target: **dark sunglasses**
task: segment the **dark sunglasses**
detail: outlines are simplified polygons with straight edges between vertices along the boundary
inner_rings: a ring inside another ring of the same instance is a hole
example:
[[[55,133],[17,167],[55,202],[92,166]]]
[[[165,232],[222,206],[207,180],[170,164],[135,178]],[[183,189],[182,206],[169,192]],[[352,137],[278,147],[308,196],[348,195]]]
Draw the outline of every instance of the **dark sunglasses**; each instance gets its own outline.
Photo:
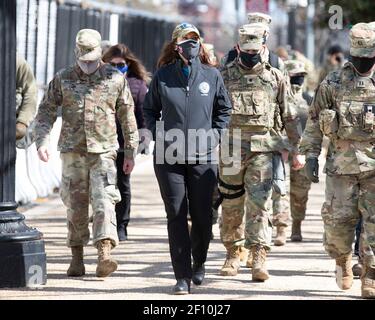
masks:
[[[114,63],[111,62],[110,64],[114,67],[122,68],[126,66],[126,63],[116,63],[118,64]]]

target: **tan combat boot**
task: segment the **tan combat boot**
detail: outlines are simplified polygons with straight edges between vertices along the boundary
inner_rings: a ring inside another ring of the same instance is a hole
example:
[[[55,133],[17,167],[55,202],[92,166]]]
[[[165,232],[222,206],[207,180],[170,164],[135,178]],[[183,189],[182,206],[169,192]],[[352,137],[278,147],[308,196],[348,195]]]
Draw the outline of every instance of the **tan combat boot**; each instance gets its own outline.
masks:
[[[369,265],[373,265],[372,262],[372,256],[369,262],[367,258],[364,262],[365,262],[363,266],[364,267],[363,272],[361,278],[362,283],[361,288],[361,294],[362,298],[373,299],[375,299],[375,269],[374,267],[370,267]]]
[[[266,249],[262,246],[260,245],[256,245],[251,248],[253,260],[252,267],[252,280],[255,281],[264,281],[268,279],[269,275],[265,265],[267,252],[266,253]]]
[[[302,241],[301,226],[301,221],[299,220],[293,220],[292,226],[291,239],[292,242],[300,242]]]
[[[249,253],[249,250],[244,247],[245,246],[240,246],[239,253],[241,263],[242,262],[246,261]]]
[[[285,245],[286,241],[286,233],[285,231],[286,227],[284,226],[277,226],[277,232],[276,237],[274,241],[274,245],[277,246],[281,246]]]
[[[248,268],[252,268],[253,260],[253,256],[251,251],[249,251],[248,258],[246,263],[246,267]]]
[[[336,259],[336,282],[338,286],[341,290],[347,290],[351,288],[353,281],[353,275],[351,267],[352,256],[351,252],[350,254],[340,256],[340,257]]]
[[[69,267],[67,271],[67,275],[71,277],[76,277],[83,276],[85,273],[85,268],[83,260],[83,246],[72,246],[71,249],[72,255],[72,259]]]
[[[110,252],[112,248],[112,244],[110,240],[104,239],[106,240],[101,240],[97,243],[98,253],[98,263],[96,271],[96,276],[99,277],[106,277],[110,275],[112,273],[117,270],[117,262],[113,259],[111,258],[110,253]]]
[[[227,249],[227,254],[225,262],[220,272],[221,276],[236,276],[240,267],[240,247],[238,246],[233,246],[229,249]]]

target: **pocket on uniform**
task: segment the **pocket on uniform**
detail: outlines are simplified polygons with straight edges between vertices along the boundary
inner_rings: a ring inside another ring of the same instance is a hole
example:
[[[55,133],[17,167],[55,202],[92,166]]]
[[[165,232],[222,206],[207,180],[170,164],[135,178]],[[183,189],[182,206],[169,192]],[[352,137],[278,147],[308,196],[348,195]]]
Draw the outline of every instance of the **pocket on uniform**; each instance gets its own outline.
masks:
[[[257,91],[253,92],[251,97],[253,108],[252,107],[253,115],[255,115],[260,116],[265,114],[266,103],[268,99],[267,98],[267,97],[263,91]]]
[[[332,110],[324,110],[320,112],[319,117],[319,122],[320,128],[324,135],[328,136],[328,137],[332,135],[337,133],[338,129],[338,123],[336,111]]]
[[[111,170],[106,173],[107,181],[109,185],[116,185],[117,183],[117,173],[115,171]]]
[[[107,184],[105,187],[105,191],[107,195],[113,202],[114,203],[120,202],[121,200],[121,196],[117,186],[117,172],[114,170],[110,170],[106,172],[106,180]]]
[[[65,204],[66,206],[69,201],[69,193],[71,181],[71,179],[67,177],[62,176],[60,188],[60,196],[64,204]]]
[[[353,126],[358,127],[356,126],[361,126],[362,122],[363,104],[364,103],[352,101],[350,105],[348,111],[349,111],[348,115],[348,119]]]

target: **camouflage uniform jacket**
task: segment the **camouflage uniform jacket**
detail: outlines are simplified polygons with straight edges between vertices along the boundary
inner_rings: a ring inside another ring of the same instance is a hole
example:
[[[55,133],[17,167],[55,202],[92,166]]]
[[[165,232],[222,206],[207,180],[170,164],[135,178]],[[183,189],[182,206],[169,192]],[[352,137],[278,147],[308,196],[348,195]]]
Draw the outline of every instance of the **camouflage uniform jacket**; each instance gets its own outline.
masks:
[[[223,79],[229,93],[233,107],[230,124],[230,128],[240,128],[246,139],[250,139],[251,151],[256,152],[264,152],[279,151],[283,149],[288,149],[293,153],[298,152],[298,147],[301,137],[301,135],[297,128],[298,120],[296,113],[291,110],[287,101],[287,88],[285,79],[281,72],[266,62],[259,63],[250,70],[243,69],[239,64],[238,58],[222,70]],[[285,127],[287,138],[280,134]]]
[[[24,124],[27,126],[29,126],[35,116],[37,103],[37,87],[35,79],[32,71],[30,67],[25,60],[21,57],[17,55],[16,64],[16,102],[17,112],[16,110],[17,117],[16,121]]]
[[[358,77],[349,62],[340,70],[330,73],[318,88],[312,105],[309,111],[309,116],[300,149],[305,154],[307,158],[318,157],[320,153],[323,135],[330,137],[330,145],[328,151],[325,172],[329,174],[355,174],[375,170],[375,124],[374,120],[375,106],[375,75],[367,78]]]
[[[301,136],[306,126],[307,119],[308,115],[309,107],[306,101],[303,97],[302,92],[303,94],[303,86],[295,85],[291,85],[291,90],[290,95],[287,96],[287,100],[292,113],[295,114],[295,117],[298,117],[299,121],[298,129],[299,129]]]
[[[93,75],[85,75],[79,67],[75,65],[59,71],[50,83],[47,91],[40,105],[36,120],[36,126],[35,131],[37,148],[44,145],[48,144],[49,135],[57,116],[58,107],[62,106],[62,127],[58,147],[61,152],[78,152],[101,153],[118,149],[116,126],[116,114],[122,126],[125,141],[124,146],[125,156],[133,159],[138,143],[138,137],[137,126],[134,114],[134,104],[128,84],[124,77],[110,65],[103,63]]]

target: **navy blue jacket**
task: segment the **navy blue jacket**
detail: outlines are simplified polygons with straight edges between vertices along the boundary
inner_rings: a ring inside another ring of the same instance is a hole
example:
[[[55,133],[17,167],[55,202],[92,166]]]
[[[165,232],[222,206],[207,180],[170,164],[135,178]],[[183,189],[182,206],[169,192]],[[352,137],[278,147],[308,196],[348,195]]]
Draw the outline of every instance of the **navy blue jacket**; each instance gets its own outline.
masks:
[[[178,129],[184,133],[185,143],[185,153],[176,152],[185,160],[196,160],[210,155],[217,144],[208,139],[207,146],[202,145],[198,147],[199,143],[196,141],[197,147],[189,149],[192,145],[193,140],[189,138],[189,129],[197,130],[202,128],[206,133],[212,129],[216,129],[220,130],[228,127],[230,116],[232,106],[220,72],[215,68],[201,63],[199,57],[190,64],[190,74],[188,78],[182,73],[182,61],[178,59],[175,63],[164,66],[157,71],[154,76],[144,102],[143,108],[146,127],[152,132],[156,145],[164,139],[164,148],[167,149],[174,141],[165,141],[165,133],[171,129]],[[164,121],[164,134],[161,132],[156,132],[156,122],[160,120]]]

